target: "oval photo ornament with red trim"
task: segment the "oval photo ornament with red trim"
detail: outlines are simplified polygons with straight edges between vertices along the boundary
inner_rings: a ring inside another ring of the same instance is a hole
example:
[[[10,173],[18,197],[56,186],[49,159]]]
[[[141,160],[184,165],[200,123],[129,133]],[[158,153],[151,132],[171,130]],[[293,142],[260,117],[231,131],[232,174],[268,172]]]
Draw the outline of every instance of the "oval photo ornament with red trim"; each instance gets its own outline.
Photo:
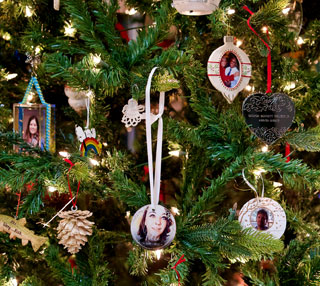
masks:
[[[233,36],[224,36],[224,45],[212,52],[208,61],[207,70],[209,79],[213,86],[223,94],[227,101],[231,104],[239,92],[245,88],[248,84],[250,80],[251,76],[251,63],[248,57],[245,52],[233,44],[234,38]]]

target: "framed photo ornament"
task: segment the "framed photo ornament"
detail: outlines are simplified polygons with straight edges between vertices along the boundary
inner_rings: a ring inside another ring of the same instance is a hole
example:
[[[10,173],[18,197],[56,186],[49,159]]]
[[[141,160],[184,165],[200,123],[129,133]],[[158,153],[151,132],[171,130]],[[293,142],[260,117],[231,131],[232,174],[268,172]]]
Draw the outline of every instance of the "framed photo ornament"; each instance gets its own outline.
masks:
[[[221,92],[227,101],[231,104],[239,92],[243,90],[248,84],[250,80],[252,67],[249,58],[243,50],[242,50],[233,44],[234,38],[233,36],[224,36],[224,45],[213,51],[209,58],[207,67],[207,71],[209,79],[211,83],[215,88]]]
[[[55,152],[55,105],[46,103],[37,80],[36,77],[32,77],[29,83],[23,99],[20,103],[13,105],[14,123],[13,130],[18,133],[24,140],[26,142],[33,147],[37,147],[42,150],[46,150],[51,152]],[[28,103],[28,98],[33,86],[34,85],[41,102],[42,104]]]
[[[270,198],[264,197],[260,197],[249,200],[240,210],[238,219],[240,223],[243,228],[252,228],[258,231],[262,231],[270,234],[274,237],[279,239],[285,231],[286,227],[286,215],[283,209],[279,203]]]

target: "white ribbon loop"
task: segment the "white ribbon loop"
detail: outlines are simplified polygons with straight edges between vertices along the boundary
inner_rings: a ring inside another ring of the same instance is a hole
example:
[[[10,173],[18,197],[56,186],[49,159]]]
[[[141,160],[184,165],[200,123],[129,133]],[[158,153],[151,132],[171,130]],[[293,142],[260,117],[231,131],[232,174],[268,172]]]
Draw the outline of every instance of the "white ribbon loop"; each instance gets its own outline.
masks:
[[[150,95],[151,83],[152,77],[157,67],[154,67],[151,72],[149,76],[146,88],[146,97],[145,101],[146,119],[146,127],[147,147],[148,159],[149,175],[151,198],[151,203],[152,207],[158,206],[160,192],[161,170],[162,149],[163,133],[163,124],[162,115],[164,111],[165,92],[160,92],[159,105],[159,111],[157,115],[152,114],[150,110]],[[152,143],[152,138],[151,125],[159,119],[158,125],[157,140],[156,154],[155,175],[153,172],[153,166]]]
[[[259,197],[258,193],[257,191],[253,185],[247,180],[245,176],[244,169],[242,169],[242,174],[243,178],[246,183],[255,193],[257,200]],[[262,191],[261,196],[263,199],[264,195],[264,184],[263,179],[261,175],[259,175],[259,176],[262,181]]]

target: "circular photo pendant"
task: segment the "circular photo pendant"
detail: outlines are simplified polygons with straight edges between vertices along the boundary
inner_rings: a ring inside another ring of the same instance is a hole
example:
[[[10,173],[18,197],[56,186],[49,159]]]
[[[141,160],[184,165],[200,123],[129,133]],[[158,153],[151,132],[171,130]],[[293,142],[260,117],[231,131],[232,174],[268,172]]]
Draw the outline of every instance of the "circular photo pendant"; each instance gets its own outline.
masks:
[[[155,250],[163,248],[167,246],[171,243],[175,236],[176,230],[176,225],[175,220],[171,212],[164,207],[160,205],[156,205],[154,208],[150,205],[146,205],[138,210],[134,215],[131,222],[131,233],[134,240],[142,247],[149,250]]]
[[[243,228],[246,228],[250,227],[258,231],[263,231],[271,234],[276,238],[280,238],[283,234],[286,228],[286,215],[280,204],[273,200],[272,199],[263,197],[264,198],[256,198],[252,199],[245,204],[241,209],[239,215],[239,221]]]

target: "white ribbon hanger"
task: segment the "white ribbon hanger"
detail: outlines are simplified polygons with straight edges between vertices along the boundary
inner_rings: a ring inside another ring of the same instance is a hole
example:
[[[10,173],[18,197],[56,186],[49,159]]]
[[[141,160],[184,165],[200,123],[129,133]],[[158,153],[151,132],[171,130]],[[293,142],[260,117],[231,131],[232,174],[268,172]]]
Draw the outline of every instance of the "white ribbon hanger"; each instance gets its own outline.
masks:
[[[154,67],[151,72],[149,76],[146,88],[145,105],[146,112],[145,113],[146,125],[147,147],[148,160],[149,174],[150,187],[151,197],[151,205],[154,209],[157,204],[158,206],[160,191],[161,169],[162,150],[163,132],[163,124],[162,115],[164,111],[165,91],[160,92],[159,105],[159,111],[157,115],[152,114],[150,110],[150,95],[151,83],[152,77],[157,67]],[[153,165],[152,142],[152,138],[151,125],[158,120],[158,124],[157,139],[156,156],[155,173],[153,171]]]
[[[243,178],[246,183],[255,193],[257,201],[257,204],[259,204],[259,196],[257,191],[253,185],[247,180],[245,176],[244,169],[242,169],[242,174]],[[265,197],[264,196],[264,183],[263,179],[261,175],[259,175],[260,180],[261,178],[262,184],[262,189],[261,198]]]

